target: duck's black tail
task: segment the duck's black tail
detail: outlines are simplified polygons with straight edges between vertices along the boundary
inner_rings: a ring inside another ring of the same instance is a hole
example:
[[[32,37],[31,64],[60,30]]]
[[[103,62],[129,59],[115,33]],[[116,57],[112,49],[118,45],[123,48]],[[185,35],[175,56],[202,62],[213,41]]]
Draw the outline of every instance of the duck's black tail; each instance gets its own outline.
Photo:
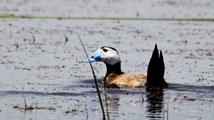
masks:
[[[149,88],[166,88],[168,87],[167,83],[166,83],[164,78],[165,66],[163,58],[162,51],[160,51],[160,56],[159,54],[158,47],[157,49],[157,44],[156,44],[152,54],[152,56],[149,63],[147,73],[147,82],[146,87]]]

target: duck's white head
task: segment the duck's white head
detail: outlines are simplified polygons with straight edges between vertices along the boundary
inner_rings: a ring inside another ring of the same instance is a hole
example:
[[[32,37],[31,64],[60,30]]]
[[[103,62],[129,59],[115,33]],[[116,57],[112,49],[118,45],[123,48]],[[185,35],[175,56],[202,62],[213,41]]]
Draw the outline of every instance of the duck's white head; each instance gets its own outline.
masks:
[[[86,63],[91,62],[100,62],[98,61],[103,62],[106,64],[113,65],[119,62],[120,62],[120,60],[118,52],[115,48],[107,46],[104,46],[100,48],[91,55],[90,58],[88,58],[82,61],[84,62],[88,62]]]

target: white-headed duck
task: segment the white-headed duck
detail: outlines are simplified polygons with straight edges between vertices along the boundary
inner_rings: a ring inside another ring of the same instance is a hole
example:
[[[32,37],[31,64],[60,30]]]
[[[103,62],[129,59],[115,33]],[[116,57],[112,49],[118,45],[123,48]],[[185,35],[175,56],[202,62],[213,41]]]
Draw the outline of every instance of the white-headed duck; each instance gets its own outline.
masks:
[[[137,87],[144,86],[151,88],[158,87],[165,88],[168,86],[164,79],[164,75],[165,67],[163,59],[163,56],[161,50],[159,55],[158,49],[156,44],[151,58],[148,66],[147,75],[145,74],[132,74],[124,72],[121,71],[121,61],[118,52],[115,48],[107,46],[104,46],[100,48],[91,55],[91,57],[84,60],[82,61],[85,62],[104,62],[106,66],[107,70],[104,80],[107,85],[120,87],[125,88],[133,88]]]

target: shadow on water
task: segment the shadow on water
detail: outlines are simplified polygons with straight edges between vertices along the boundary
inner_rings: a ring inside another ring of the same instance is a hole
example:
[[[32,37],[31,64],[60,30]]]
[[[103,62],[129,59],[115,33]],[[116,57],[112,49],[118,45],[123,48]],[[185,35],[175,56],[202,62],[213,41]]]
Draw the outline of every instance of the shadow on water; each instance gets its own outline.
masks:
[[[192,92],[199,93],[197,92],[204,93],[208,93],[213,91],[214,90],[214,86],[193,85],[181,84],[172,83],[168,83],[169,87],[169,88],[163,90],[171,90],[175,92],[177,91]],[[128,88],[124,89],[114,88],[107,88],[109,94],[109,92],[114,94],[115,92],[115,94],[120,93],[126,91],[132,92],[132,94],[136,93],[137,94],[144,92],[142,93],[148,93],[148,92],[152,94],[153,93],[154,93],[154,91],[152,92],[150,91],[143,91],[145,90],[141,91],[143,90],[141,89],[145,87],[142,87],[138,88],[130,88],[132,89]],[[94,84],[93,79],[89,79],[85,80],[78,81],[76,85],[82,84],[82,86],[85,86],[93,88],[94,86]],[[101,78],[99,79],[98,80],[98,84],[101,84],[103,79]],[[66,87],[72,87],[75,85],[70,85],[68,86],[63,86]],[[163,94],[163,91],[159,91],[159,92]],[[155,91],[156,95],[157,93],[157,91]]]
[[[97,91],[93,90],[94,86],[94,84],[92,80],[84,80],[80,82],[78,82],[75,84],[70,85],[66,85],[58,87],[63,89],[66,88],[73,88],[84,89],[84,90],[76,91],[70,92],[72,91],[66,92],[51,92],[43,91],[45,92],[27,91],[18,91],[14,90],[8,91],[0,91],[0,96],[2,95],[19,94],[19,93],[26,94],[43,95],[85,95],[91,93],[97,93],[95,92]],[[170,90],[176,92],[180,91],[181,92],[192,92],[193,94],[196,93],[212,93],[214,90],[214,86],[205,86],[189,85],[179,84],[169,83],[169,88],[165,89],[166,90]],[[149,94],[153,95],[155,93],[146,91],[143,89],[141,89],[145,87],[141,87],[139,88],[121,88],[123,89],[117,88],[107,88],[107,93],[114,94],[120,94],[126,92],[128,92],[132,94]],[[163,92],[158,93],[156,92],[157,95],[162,95],[163,97]],[[99,81],[98,84],[101,85],[101,81]],[[89,91],[88,89],[93,89]],[[85,89],[87,91],[84,91]]]
[[[213,91],[214,90],[214,86],[204,86],[192,85],[178,84],[171,83],[170,85],[169,83],[169,90],[180,91],[198,93],[198,92],[203,93],[209,93]]]

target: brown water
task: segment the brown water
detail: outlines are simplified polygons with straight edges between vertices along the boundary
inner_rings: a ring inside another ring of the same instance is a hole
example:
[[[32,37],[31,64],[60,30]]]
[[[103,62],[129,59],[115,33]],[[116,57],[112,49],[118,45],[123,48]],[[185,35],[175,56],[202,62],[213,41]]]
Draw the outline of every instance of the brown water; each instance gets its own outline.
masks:
[[[212,22],[146,21],[110,20],[77,20],[35,19],[0,19],[0,71],[1,75],[0,86],[0,119],[7,120],[14,120],[21,119],[25,120],[50,119],[56,120],[61,119],[102,119],[102,114],[95,89],[89,64],[86,64],[81,62],[85,55],[75,32],[79,33],[87,49],[88,55],[100,47],[106,45],[115,47],[119,51],[122,62],[122,67],[123,71],[132,73],[139,72],[146,73],[148,63],[155,43],[158,44],[159,49],[163,51],[166,68],[165,79],[170,85],[168,89],[158,93],[152,93],[146,92],[144,88],[126,89],[108,88],[107,93],[110,117],[112,119],[160,119],[167,118],[167,112],[170,120],[186,119],[194,120],[198,119],[207,120],[213,120],[214,116],[214,81],[213,77],[214,73],[214,59],[213,55],[214,51],[214,23]],[[212,7],[214,3],[211,1],[197,2],[191,3],[184,1],[175,1],[170,2],[164,1],[159,2],[155,1],[151,2],[147,1],[142,2],[134,1],[129,3],[116,1],[116,2],[111,1],[104,10],[100,8],[103,3],[91,2],[73,2],[77,6],[72,8],[69,1],[61,2],[56,0],[52,2],[40,2],[34,1],[20,2],[6,2],[2,1],[1,8],[4,13],[19,15],[40,15],[67,16],[73,13],[75,17],[79,15],[86,16],[102,16],[109,17],[113,16],[132,17],[134,11],[139,11],[141,17],[156,17],[160,17],[168,11],[171,11],[166,15],[171,17],[175,14],[181,17],[188,15],[192,17],[213,17]],[[106,71],[104,64],[100,63],[93,64],[97,77],[101,80]],[[26,104],[38,109],[28,110],[24,110],[24,99],[26,99]],[[64,34],[68,37],[68,41],[65,45],[65,40]],[[78,6],[82,6],[87,4],[85,10]],[[136,6],[133,11],[127,8],[134,8],[131,6]],[[146,5],[141,9],[140,4]],[[164,6],[163,11],[158,10]],[[119,11],[114,13],[114,9]],[[99,89],[103,92],[103,87]],[[201,13],[202,16],[197,15]]]

